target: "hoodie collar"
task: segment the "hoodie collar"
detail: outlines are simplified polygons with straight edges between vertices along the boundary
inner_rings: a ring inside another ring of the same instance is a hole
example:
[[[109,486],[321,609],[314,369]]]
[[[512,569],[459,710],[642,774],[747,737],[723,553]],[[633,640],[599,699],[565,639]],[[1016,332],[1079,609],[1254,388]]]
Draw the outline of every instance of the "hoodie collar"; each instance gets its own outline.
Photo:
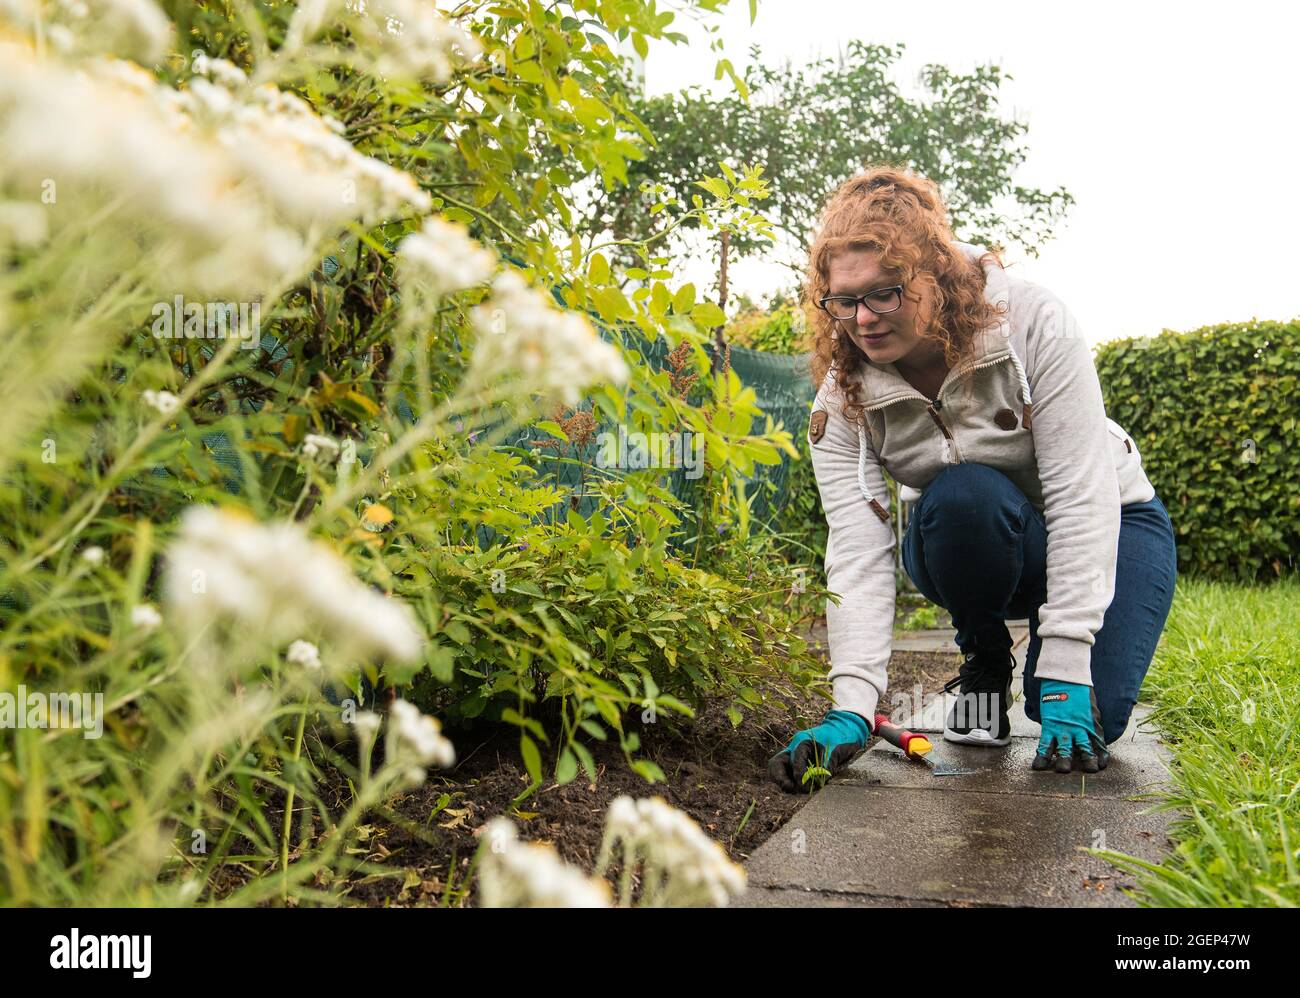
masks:
[[[967,355],[957,366],[957,376],[976,366],[1004,359],[1012,352],[1009,345],[1010,327],[1007,306],[1009,302],[1009,283],[1005,271],[992,259],[983,264],[986,277],[984,300],[999,307],[1002,315],[976,335],[969,346]],[[869,405],[917,395],[916,389],[901,376],[893,362],[878,365],[865,357],[859,372],[863,401]],[[957,241],[956,246],[972,260],[976,260],[988,250],[984,247]]]

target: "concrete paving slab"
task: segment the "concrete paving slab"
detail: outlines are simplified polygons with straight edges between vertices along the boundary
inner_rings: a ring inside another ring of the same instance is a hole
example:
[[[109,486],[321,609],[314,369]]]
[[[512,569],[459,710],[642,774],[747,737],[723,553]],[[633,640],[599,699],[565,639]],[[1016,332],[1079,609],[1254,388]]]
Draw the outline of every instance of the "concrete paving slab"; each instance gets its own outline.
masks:
[[[1017,906],[1125,907],[1134,905],[1118,888],[1135,886],[1133,879],[1099,858],[1077,851],[1081,848],[1102,847],[1119,850],[1155,862],[1166,845],[1167,815],[1148,814],[1131,802],[1101,798],[1052,798],[1031,794],[983,793],[897,787],[867,787],[832,783],[824,788],[779,831],[755,852],[747,864],[750,887],[861,894],[872,897]]]
[[[890,690],[878,709],[892,717],[896,723],[916,732],[941,735],[951,706],[956,700],[956,693],[937,693],[922,697],[918,708],[914,691],[898,691]],[[1029,719],[1025,713],[1023,690],[1018,688],[1018,681],[1012,681],[1015,698],[1007,713],[1012,737],[1039,739],[1041,730],[1039,723]],[[1155,741],[1155,735],[1150,726],[1143,723],[1149,714],[1149,708],[1139,703],[1131,715],[1128,728],[1115,745],[1135,740]]]
[[[916,732],[942,733],[949,710],[958,698],[955,692],[946,694],[938,693],[923,696],[918,710],[914,691],[899,691],[889,690],[878,709],[894,718],[895,722]],[[1039,738],[1040,725],[1028,719],[1024,712],[1023,693],[1012,689],[1017,697],[1007,712],[1012,737]]]
[[[925,629],[927,630],[895,631],[891,646],[894,651],[907,651],[912,652],[960,654],[960,650],[955,643],[955,631],[951,629]]]
[[[955,631],[952,627],[911,631],[895,630],[891,647],[896,651],[961,654],[955,642]],[[816,621],[800,634],[812,646],[824,650],[828,647],[828,631],[824,621]],[[1027,643],[1029,634],[1027,621],[1007,621],[1008,627],[1015,647],[1023,648]]]
[[[895,722],[918,732],[939,733],[943,731],[948,713],[957,696],[956,692],[923,694],[918,698],[916,689],[889,689],[878,709],[894,718]],[[1013,702],[1008,712],[1012,736],[1038,739],[1041,728],[1039,724],[1028,719],[1024,707],[1023,676],[1026,644],[1022,642],[1012,649],[1016,664],[1012,679]],[[1139,703],[1135,708],[1128,727],[1121,742],[1137,737],[1155,737],[1149,732],[1137,733],[1137,727],[1149,712],[1149,708]]]
[[[955,640],[957,632],[951,628],[908,631],[898,630],[894,632],[892,646],[893,650],[961,654]],[[1014,647],[1022,648],[1027,646],[1029,631],[1027,625],[1009,624],[1008,628]]]
[[[732,907],[868,907],[1133,906],[1119,888],[1134,886],[1133,878],[1079,848],[1112,848],[1156,863],[1168,847],[1166,830],[1173,815],[1151,813],[1153,792],[1169,779],[1170,754],[1149,724],[1149,707],[1137,705],[1123,738],[1112,744],[1109,768],[1097,774],[1036,773],[1029,769],[1041,728],[1024,713],[1023,671],[1028,642],[1027,622],[1009,622],[1016,660],[1011,745],[990,749],[945,742],[940,736],[955,693],[918,696],[915,690],[890,690],[880,707],[906,726],[935,735],[935,758],[974,772],[940,778],[880,740],[856,759],[755,852],[747,864],[750,888]],[[893,646],[899,651],[957,652],[952,631],[897,633]]]
[[[1169,772],[1157,742],[1151,739],[1121,741],[1111,745],[1111,760],[1105,769],[1096,774],[1036,772],[1029,768],[1038,745],[1037,738],[1013,738],[1011,744],[1002,748],[986,748],[939,741],[927,757],[943,764],[974,772],[960,775],[934,776],[927,765],[907,759],[899,749],[882,741],[860,755],[836,776],[836,781],[866,786],[901,787],[939,790],[1108,799],[1126,799],[1156,791],[1169,780]]]
[[[788,888],[773,888],[751,887],[731,902],[727,907],[734,908],[767,908],[771,907],[794,908],[944,908],[952,906],[947,902],[906,898],[887,898],[857,893],[816,891]]]

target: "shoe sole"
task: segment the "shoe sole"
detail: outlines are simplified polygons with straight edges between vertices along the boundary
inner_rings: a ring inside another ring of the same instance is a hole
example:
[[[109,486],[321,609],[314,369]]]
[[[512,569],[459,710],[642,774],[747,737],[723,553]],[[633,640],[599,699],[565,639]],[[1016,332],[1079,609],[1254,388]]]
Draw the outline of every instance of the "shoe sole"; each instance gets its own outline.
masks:
[[[997,739],[984,729],[974,729],[966,733],[961,733],[945,727],[942,737],[947,741],[955,743],[973,745],[984,747],[1002,747],[1008,745],[1011,740],[1010,733]]]

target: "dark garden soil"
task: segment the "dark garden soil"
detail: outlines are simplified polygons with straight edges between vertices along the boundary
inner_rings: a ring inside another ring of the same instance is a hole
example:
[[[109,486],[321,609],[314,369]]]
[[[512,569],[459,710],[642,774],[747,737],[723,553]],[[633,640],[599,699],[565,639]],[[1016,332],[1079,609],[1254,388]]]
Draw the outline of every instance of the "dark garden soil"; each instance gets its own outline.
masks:
[[[589,871],[594,867],[607,806],[619,794],[641,797],[660,795],[690,816],[740,862],[796,813],[808,797],[783,793],[767,778],[767,762],[808,719],[819,719],[830,704],[826,699],[792,688],[784,696],[803,719],[798,725],[780,704],[748,711],[738,729],[731,725],[724,702],[709,703],[692,719],[659,717],[659,723],[635,726],[642,745],[636,757],[652,760],[663,770],[668,782],[650,784],[629,768],[617,744],[588,742],[599,771],[593,784],[580,768],[578,778],[561,787],[549,781],[515,807],[512,803],[529,785],[513,729],[447,730],[457,749],[458,765],[450,771],[431,771],[428,783],[391,801],[385,819],[370,821],[357,845],[382,872],[354,878],[344,889],[350,902],[375,907],[474,903],[473,893],[463,889],[477,843],[476,832],[494,815],[511,814],[522,838],[552,843],[563,858]],[[959,656],[895,652],[890,671],[891,688],[910,693],[916,683],[930,693],[956,672]],[[340,780],[339,798],[347,796]]]

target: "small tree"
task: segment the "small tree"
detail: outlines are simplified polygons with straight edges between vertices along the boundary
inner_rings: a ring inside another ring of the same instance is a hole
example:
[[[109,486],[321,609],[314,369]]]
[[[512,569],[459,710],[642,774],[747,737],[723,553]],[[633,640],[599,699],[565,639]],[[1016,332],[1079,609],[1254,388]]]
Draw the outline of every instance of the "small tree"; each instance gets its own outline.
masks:
[[[764,65],[758,46],[751,47],[752,62],[738,91],[715,97],[694,88],[675,94],[630,101],[630,109],[657,139],[646,158],[628,163],[628,185],[599,191],[586,215],[591,231],[611,230],[622,239],[654,238],[664,226],[649,210],[655,196],[641,186],[645,181],[689,202],[699,177],[715,172],[720,161],[759,165],[772,193],[764,208],[792,254],[788,265],[798,272],[809,232],[827,195],[842,181],[869,164],[891,161],[933,178],[948,198],[954,230],[963,238],[975,232],[998,245],[1016,243],[1033,256],[1075,199],[1064,189],[1048,192],[1012,184],[1012,174],[1027,155],[1021,137],[1028,126],[998,115],[998,90],[1004,77],[998,66],[981,66],[964,76],[939,65],[927,65],[920,74],[928,97],[914,101],[904,96],[890,77],[890,69],[905,49],[853,40],[838,58],[821,60],[802,67]],[[734,258],[755,253],[764,243],[748,234],[730,233],[727,253]],[[688,224],[667,238],[678,241],[699,226]],[[727,259],[720,253],[720,276]]]

